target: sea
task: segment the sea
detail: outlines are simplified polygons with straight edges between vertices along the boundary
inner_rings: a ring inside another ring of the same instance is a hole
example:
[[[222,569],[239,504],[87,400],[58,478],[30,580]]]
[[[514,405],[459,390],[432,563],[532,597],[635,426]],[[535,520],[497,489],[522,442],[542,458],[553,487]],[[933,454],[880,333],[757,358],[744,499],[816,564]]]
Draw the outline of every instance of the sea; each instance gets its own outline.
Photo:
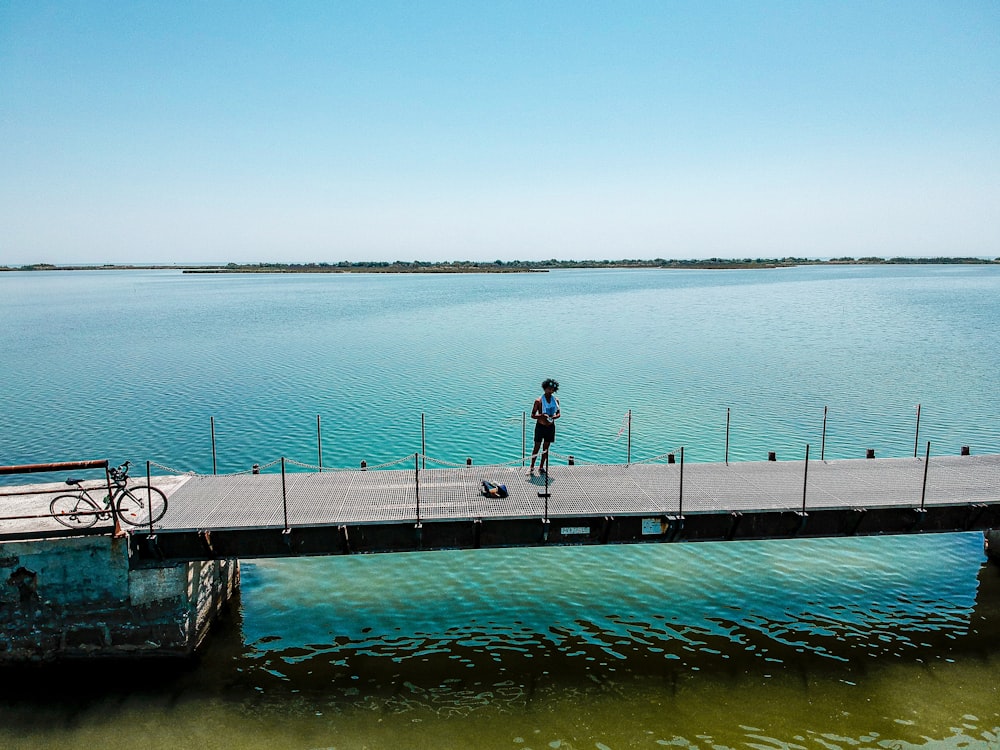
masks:
[[[485,274],[203,274],[172,269],[0,272],[0,465],[107,459],[163,474],[274,471],[282,458],[291,472],[366,464],[374,470],[421,456],[428,466],[517,462],[525,456],[525,417],[545,378],[557,379],[562,413],[551,460],[621,464],[655,459],[683,448],[687,462],[786,460],[921,456],[1000,453],[1000,265],[825,265],[727,270],[581,269]],[[867,538],[454,551],[242,561],[242,593],[195,659],[179,663],[133,662],[0,669],[0,748],[339,750],[395,748],[614,750],[625,748],[1000,748],[1000,566],[985,561],[982,533]]]

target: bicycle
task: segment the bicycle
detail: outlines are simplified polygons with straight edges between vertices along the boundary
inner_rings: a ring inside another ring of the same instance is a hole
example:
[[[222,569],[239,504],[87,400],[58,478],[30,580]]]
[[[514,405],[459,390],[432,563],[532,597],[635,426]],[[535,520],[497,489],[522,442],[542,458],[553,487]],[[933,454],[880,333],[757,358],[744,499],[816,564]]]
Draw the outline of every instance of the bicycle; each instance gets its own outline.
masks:
[[[167,507],[166,495],[158,488],[147,485],[127,487],[130,460],[115,468],[109,468],[108,473],[115,486],[111,494],[106,494],[100,502],[91,495],[89,489],[82,486],[82,480],[71,478],[65,480],[66,484],[77,488],[80,493],[56,496],[50,503],[50,513],[60,523],[71,528],[79,529],[92,527],[100,520],[109,520],[114,512],[122,522],[134,526],[149,525],[158,521],[165,514]]]

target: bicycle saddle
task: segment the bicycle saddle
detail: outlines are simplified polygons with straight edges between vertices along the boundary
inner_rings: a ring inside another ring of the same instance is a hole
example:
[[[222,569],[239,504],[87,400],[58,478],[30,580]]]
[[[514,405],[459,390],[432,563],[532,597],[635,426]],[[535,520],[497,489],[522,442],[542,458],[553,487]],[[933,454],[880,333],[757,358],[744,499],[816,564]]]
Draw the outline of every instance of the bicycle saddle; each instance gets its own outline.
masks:
[[[72,478],[67,478],[64,482],[68,485],[80,485],[81,481],[83,480]]]

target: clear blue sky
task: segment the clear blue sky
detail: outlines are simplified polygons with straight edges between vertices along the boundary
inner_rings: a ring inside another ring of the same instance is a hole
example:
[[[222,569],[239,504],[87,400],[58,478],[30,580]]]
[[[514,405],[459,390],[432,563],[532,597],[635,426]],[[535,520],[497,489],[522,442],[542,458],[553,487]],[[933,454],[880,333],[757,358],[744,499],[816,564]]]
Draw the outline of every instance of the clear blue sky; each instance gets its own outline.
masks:
[[[497,2],[213,2],[0,0],[0,263],[563,259],[827,256],[1000,256],[1000,3],[996,0],[807,1]]]

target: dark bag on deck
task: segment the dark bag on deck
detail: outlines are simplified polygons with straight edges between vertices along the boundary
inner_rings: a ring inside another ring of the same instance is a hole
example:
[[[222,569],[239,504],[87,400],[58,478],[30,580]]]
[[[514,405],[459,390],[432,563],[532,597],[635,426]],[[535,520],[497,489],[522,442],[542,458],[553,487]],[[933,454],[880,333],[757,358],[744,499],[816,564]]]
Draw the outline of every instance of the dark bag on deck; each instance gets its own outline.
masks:
[[[482,482],[482,495],[486,497],[501,498],[505,498],[509,495],[505,485],[500,485],[484,480]]]

